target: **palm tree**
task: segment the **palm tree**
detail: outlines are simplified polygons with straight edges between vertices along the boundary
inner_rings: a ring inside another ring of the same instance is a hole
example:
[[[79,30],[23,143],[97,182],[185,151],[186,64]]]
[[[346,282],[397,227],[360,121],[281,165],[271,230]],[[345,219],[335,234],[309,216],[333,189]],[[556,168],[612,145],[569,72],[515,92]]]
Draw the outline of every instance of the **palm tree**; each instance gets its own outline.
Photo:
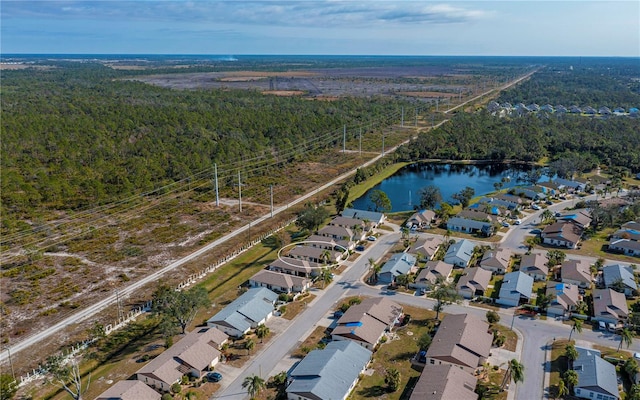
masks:
[[[554,218],[554,214],[549,209],[545,209],[541,214],[541,217],[543,221],[543,223],[545,223],[550,220]]]
[[[391,368],[386,371],[385,382],[388,386],[388,388],[390,392],[394,392],[398,389],[400,382],[401,378],[400,373],[396,368]]]
[[[255,348],[255,341],[249,337],[244,344],[245,349],[247,349],[249,355],[251,351]]]
[[[572,370],[566,370],[564,374],[563,378],[566,385],[569,389],[569,393],[573,393],[573,388],[579,383],[578,379],[578,375],[576,371]]]
[[[439,320],[439,315],[446,305],[456,302],[458,302],[461,297],[457,292],[452,284],[442,284],[432,293],[432,297],[436,299],[436,303],[433,307],[433,310],[436,311],[436,319]]]
[[[573,320],[573,324],[572,328],[570,332],[569,341],[571,341],[571,337],[574,331],[578,333],[578,334],[582,333],[582,330],[583,324],[582,320],[574,318]]]
[[[556,392],[557,398],[563,398],[569,394],[569,389],[565,384],[564,380],[561,379],[558,383]]]
[[[577,359],[579,355],[577,349],[570,343],[565,346],[565,352],[564,354],[567,359],[568,365],[568,369],[572,369],[571,366],[573,365],[573,361]]]
[[[329,268],[323,268],[321,273],[321,277],[320,278],[322,282],[322,288],[324,289],[326,285],[332,282],[333,278],[332,274]]]
[[[251,399],[254,399],[266,386],[264,379],[257,375],[253,375],[251,376],[247,376],[242,383],[242,387],[246,389],[248,394],[250,395]]]
[[[632,344],[633,340],[633,335],[631,331],[627,328],[623,328],[621,332],[620,333],[620,341],[618,349],[618,351],[620,351],[622,344],[625,343],[627,348]]]
[[[508,368],[505,377],[501,386],[503,390],[507,383],[513,380],[517,386],[517,382],[523,382],[524,378],[524,365],[520,363],[515,359],[511,359],[513,360],[509,361]]]
[[[270,331],[270,329],[263,324],[260,324],[255,330],[256,337],[257,336],[260,340],[262,344],[263,338],[264,338],[269,335]]]
[[[331,259],[331,253],[330,251],[325,249],[321,254],[320,257],[322,261],[326,264],[328,264]]]

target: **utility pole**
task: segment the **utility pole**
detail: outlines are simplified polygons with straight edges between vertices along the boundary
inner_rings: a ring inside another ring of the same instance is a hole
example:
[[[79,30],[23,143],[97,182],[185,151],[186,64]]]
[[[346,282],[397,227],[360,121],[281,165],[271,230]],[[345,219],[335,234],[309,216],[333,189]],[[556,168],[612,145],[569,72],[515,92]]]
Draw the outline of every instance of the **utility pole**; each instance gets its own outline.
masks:
[[[242,201],[241,182],[241,174],[239,170],[238,173],[238,179],[239,197],[239,212],[242,213]]]
[[[11,351],[9,346],[7,346],[6,349],[8,353],[8,358],[10,366],[10,368],[13,380],[16,381],[16,379],[14,369],[12,362]]]
[[[119,292],[116,288],[116,299],[118,315],[118,323],[123,318],[123,314],[120,297],[119,296]]]
[[[273,185],[270,185],[270,205],[271,213],[271,217],[272,219],[274,215],[273,198]]]
[[[219,207],[219,196],[218,183],[217,168],[217,164],[214,163],[214,181],[216,200],[216,206]]]
[[[343,153],[346,153],[346,125],[343,125]]]

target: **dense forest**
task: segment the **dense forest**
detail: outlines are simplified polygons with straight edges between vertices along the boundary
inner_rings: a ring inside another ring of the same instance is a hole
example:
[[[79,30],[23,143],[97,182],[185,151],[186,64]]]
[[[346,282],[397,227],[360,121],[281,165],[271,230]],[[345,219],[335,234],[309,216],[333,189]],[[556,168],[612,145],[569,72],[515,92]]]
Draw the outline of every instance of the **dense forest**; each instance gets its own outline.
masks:
[[[398,105],[394,100],[381,98],[371,100],[346,97],[332,102],[303,100],[298,98],[267,96],[251,91],[176,91],[118,78],[118,73],[106,67],[95,65],[80,68],[39,71],[2,71],[2,189],[3,224],[8,224],[7,215],[27,216],[31,209],[42,207],[70,209],[103,203],[135,193],[141,193],[212,168],[214,163],[250,164],[249,160],[264,158],[273,163],[286,163],[298,158],[311,149],[321,149],[342,139],[342,125],[356,126],[369,124],[373,121],[384,123],[393,116],[397,119]]]
[[[546,160],[572,164],[571,168],[559,172],[576,173],[589,170],[599,165],[621,168],[629,173],[640,172],[640,119],[636,117],[616,116],[605,118],[565,114],[532,113],[514,117],[500,117],[483,110],[475,113],[458,113],[448,123],[433,131],[425,133],[397,152],[398,159],[404,161],[414,161],[427,158],[494,160],[498,161],[511,160],[527,162]],[[591,106],[595,108],[604,107],[622,107],[626,109],[640,106],[640,67],[635,59],[596,59],[582,60],[578,59],[574,65],[566,61],[543,68],[527,80],[503,92],[497,100],[501,104],[507,102],[511,103]]]
[[[485,111],[473,114],[458,113],[450,122],[431,132],[422,134],[411,143],[398,150],[397,155],[398,159],[404,161],[413,161],[426,158],[495,160],[499,161],[510,160],[533,162],[546,158],[551,160],[564,159],[573,159],[582,164],[580,170],[588,170],[600,164],[627,168],[634,172],[640,171],[640,120],[626,117],[603,120],[578,116],[565,115],[561,118],[551,117],[543,118],[533,114],[517,118],[499,118]]]
[[[633,107],[640,108],[640,65],[637,59],[630,58],[612,59],[584,58],[586,59],[561,60],[546,67],[537,72],[532,78],[502,93],[497,100],[500,104],[507,102],[514,104],[520,103],[529,104],[535,103],[541,105],[545,104],[570,106],[574,105],[583,106],[590,106],[596,109],[600,107],[622,107],[626,109]]]

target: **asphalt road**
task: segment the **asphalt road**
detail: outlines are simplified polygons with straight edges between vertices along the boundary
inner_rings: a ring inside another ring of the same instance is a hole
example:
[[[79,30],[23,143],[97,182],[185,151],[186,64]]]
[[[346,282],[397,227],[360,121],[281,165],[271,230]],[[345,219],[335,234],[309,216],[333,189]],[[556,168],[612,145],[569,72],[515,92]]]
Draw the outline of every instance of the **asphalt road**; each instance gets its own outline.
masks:
[[[340,276],[325,290],[316,292],[317,296],[304,312],[300,314],[292,321],[290,326],[276,337],[272,338],[268,347],[254,357],[251,363],[232,381],[212,398],[240,400],[248,398],[247,391],[241,387],[245,377],[257,374],[266,378],[282,371],[282,360],[287,359],[289,353],[296,349],[322,318],[335,308],[341,298],[349,296],[391,296],[398,303],[431,309],[435,302],[423,296],[415,296],[403,293],[389,292],[379,287],[372,287],[363,283],[362,279],[368,271],[368,258],[380,259],[401,238],[398,232],[384,234],[374,243]],[[568,338],[571,327],[555,320],[543,320],[520,316],[514,317],[513,309],[501,309],[499,312],[503,325],[511,325],[519,332],[523,340],[520,361],[525,365],[525,381],[512,388],[509,398],[524,399],[539,399],[547,397],[544,386],[545,368],[549,368],[546,362],[546,350],[554,338]],[[513,225],[501,240],[501,246],[512,248],[514,251],[523,253],[527,250],[523,245],[524,238],[533,228],[531,224],[540,216],[542,209],[524,218],[521,225]],[[610,347],[617,347],[620,339],[619,335],[585,329],[581,334],[574,333],[572,338]],[[462,304],[453,304],[446,307],[445,313],[470,313],[484,320],[488,309]],[[554,213],[572,205],[572,199],[549,207]],[[640,351],[640,342],[634,341],[628,350],[633,352]],[[571,254],[568,258],[584,258]],[[583,257],[594,261],[593,257]]]

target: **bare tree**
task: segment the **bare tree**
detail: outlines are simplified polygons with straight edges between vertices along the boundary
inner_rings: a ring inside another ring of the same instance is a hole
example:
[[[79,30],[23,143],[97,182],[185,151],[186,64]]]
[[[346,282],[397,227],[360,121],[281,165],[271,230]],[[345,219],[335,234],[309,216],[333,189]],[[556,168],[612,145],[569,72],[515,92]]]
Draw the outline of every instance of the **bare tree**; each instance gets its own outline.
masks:
[[[59,386],[71,396],[75,400],[81,400],[84,393],[88,390],[90,383],[90,374],[85,388],[82,387],[82,378],[77,359],[72,358],[67,362],[61,354],[48,357],[45,367],[49,375],[49,380],[50,382]]]

